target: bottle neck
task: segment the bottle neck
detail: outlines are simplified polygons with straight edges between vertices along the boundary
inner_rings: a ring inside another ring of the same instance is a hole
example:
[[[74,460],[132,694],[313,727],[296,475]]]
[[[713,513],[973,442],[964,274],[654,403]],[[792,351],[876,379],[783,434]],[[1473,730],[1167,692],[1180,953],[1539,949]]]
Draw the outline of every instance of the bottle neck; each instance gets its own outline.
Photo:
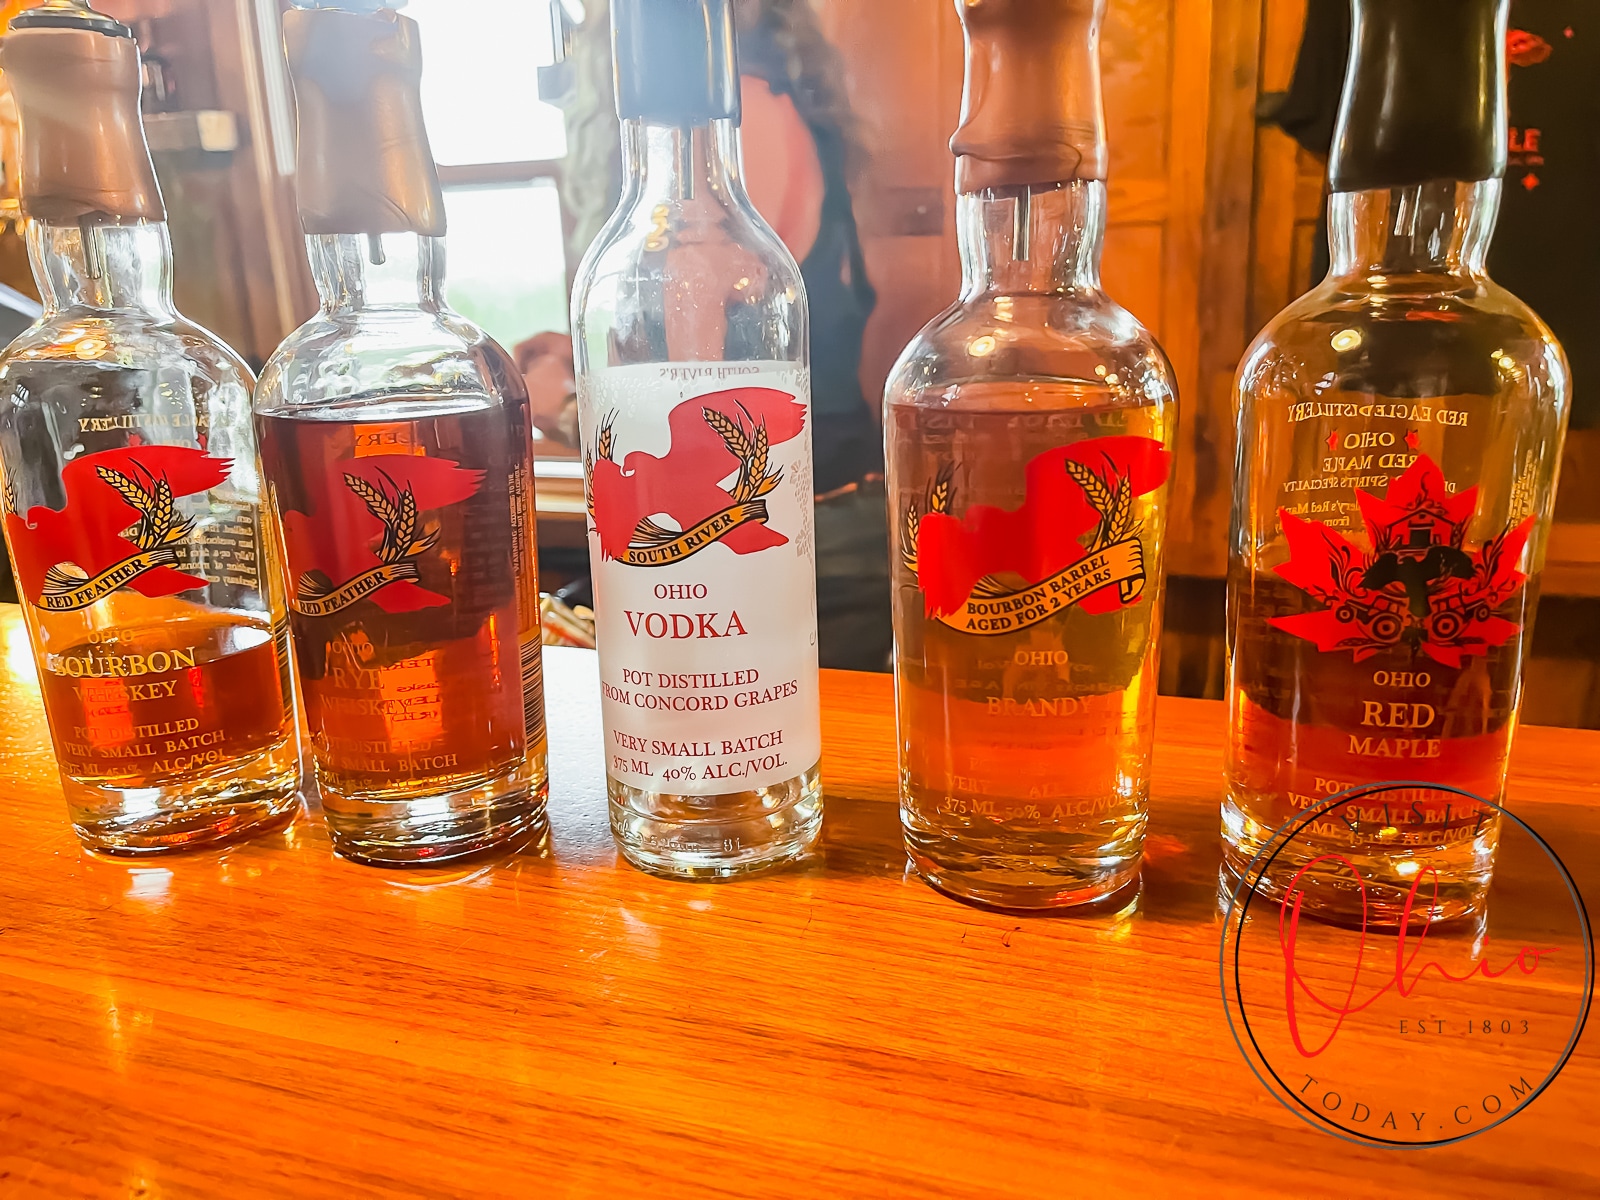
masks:
[[[314,234],[306,236],[308,258],[324,311],[330,314],[348,314],[362,311],[404,309],[436,311],[444,309],[443,286],[445,267],[445,239],[401,232],[378,234]]]
[[[1077,290],[1098,290],[1105,221],[1106,191],[1103,181],[1076,179],[1057,183],[986,189],[957,195],[957,231],[963,271],[962,299],[966,302],[990,293],[1064,293]]]
[[[710,197],[724,202],[749,204],[742,177],[742,162],[738,128],[731,119],[720,119],[685,127],[629,118],[622,121],[621,132],[626,210],[643,204],[677,203]]]
[[[1482,278],[1500,199],[1501,182],[1498,178],[1472,181],[1435,180],[1420,184],[1334,193],[1329,203],[1330,278],[1362,276],[1370,286],[1379,277],[1398,275],[1456,275]]]
[[[165,222],[143,222],[126,225],[86,223],[60,226],[33,219],[27,226],[28,253],[46,316],[72,307],[122,311],[138,311],[169,319],[176,315],[172,300],[172,256],[168,230]]]

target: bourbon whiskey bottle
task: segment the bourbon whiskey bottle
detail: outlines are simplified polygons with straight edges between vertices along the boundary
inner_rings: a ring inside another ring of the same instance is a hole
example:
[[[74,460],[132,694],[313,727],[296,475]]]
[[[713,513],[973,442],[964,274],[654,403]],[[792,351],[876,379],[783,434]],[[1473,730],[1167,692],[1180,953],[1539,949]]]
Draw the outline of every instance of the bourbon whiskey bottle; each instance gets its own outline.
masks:
[[[738,85],[730,0],[617,0],[612,9],[625,179],[620,204],[580,266],[573,294],[574,345],[587,484],[611,827],[626,859],[643,869],[682,878],[716,878],[753,871],[804,854],[821,827],[820,724],[814,569],[807,308],[798,266],[752,206],[741,178]]]
[[[416,23],[387,10],[363,13],[330,9],[287,12],[284,33],[299,108],[299,209],[322,309],[279,347],[266,366],[254,398],[266,473],[286,548],[292,626],[317,782],[336,850],[357,861],[396,865],[439,862],[542,831],[547,786],[529,412],[525,385],[506,352],[442,300],[445,215],[419,105],[420,53]]]
[[[89,847],[114,853],[143,854],[234,839],[287,821],[298,806],[299,775],[283,593],[260,493],[258,456],[250,416],[250,374],[235,354],[172,307],[170,239],[139,116],[140,58],[130,30],[80,4],[56,0],[17,16],[0,45],[0,60],[20,114],[20,197],[30,261],[43,301],[44,315],[0,355],[0,460],[6,533],[73,827]]]
[[[1092,902],[1120,891],[1136,877],[1145,828],[1162,592],[1161,559],[1177,410],[1171,367],[1151,335],[1101,289],[1099,271],[1106,202],[1106,157],[1096,40],[1104,0],[960,0],[967,52],[962,124],[953,138],[963,294],[906,347],[885,392],[888,486],[893,530],[895,651],[902,824],[912,862],[934,887],[958,897],[998,907],[1040,909]]]
[[[1499,802],[1521,698],[1523,658],[1532,624],[1568,408],[1568,376],[1562,351],[1537,316],[1484,273],[1506,157],[1505,0],[1355,0],[1352,56],[1330,164],[1330,275],[1271,322],[1249,350],[1238,372],[1238,433],[1230,567],[1230,729],[1223,822],[1228,867],[1242,874],[1278,828],[1359,784],[1414,783],[1324,814],[1280,848],[1259,886],[1277,896],[1300,870],[1305,910],[1341,919],[1366,919],[1396,923],[1413,882],[1430,870],[1412,919],[1468,916],[1482,908],[1500,825],[1493,810],[1427,785],[1447,785]]]

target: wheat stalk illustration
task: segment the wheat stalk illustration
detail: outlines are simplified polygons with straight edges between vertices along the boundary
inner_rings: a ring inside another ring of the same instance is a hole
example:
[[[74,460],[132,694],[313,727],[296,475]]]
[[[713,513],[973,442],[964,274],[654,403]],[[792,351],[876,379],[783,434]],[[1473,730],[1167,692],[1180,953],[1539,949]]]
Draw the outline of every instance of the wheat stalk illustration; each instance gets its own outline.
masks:
[[[115,489],[131,507],[140,513],[140,520],[133,539],[142,550],[153,550],[181,540],[191,532],[194,520],[180,517],[177,512],[174,497],[167,479],[144,472],[154,488],[146,487],[133,477],[104,466],[95,468],[99,477]]]
[[[707,407],[702,410],[704,419],[723,439],[732,453],[742,460],[748,458],[751,452],[751,447],[739,423],[719,411]]]
[[[1127,538],[1133,531],[1131,519],[1131,488],[1129,480],[1125,477],[1118,481],[1114,492],[1089,466],[1067,459],[1064,464],[1069,475],[1083,490],[1086,496],[1101,516],[1100,526],[1090,552],[1094,553]]]
[[[416,501],[411,487],[401,487],[387,474],[380,471],[388,491],[352,474],[344,474],[346,485],[363,501],[368,509],[385,527],[378,554],[384,564],[392,564],[416,557],[437,545],[439,529],[420,529]]]
[[[595,506],[593,490],[593,468],[597,459],[611,461],[613,457],[614,441],[614,423],[618,414],[614,411],[605,418],[598,431],[594,451],[586,452],[584,460],[585,472],[585,495],[586,509],[592,522],[595,515]]]
[[[903,525],[901,550],[903,563],[912,573],[916,573],[918,568],[917,546],[922,517],[914,500],[908,503]],[[949,512],[953,502],[953,464],[946,463],[939,471],[927,491],[927,510],[928,514]]]
[[[739,477],[731,494],[735,502],[744,502],[765,496],[777,487],[782,477],[782,469],[770,472],[770,439],[765,423],[757,421],[741,406],[745,422],[708,407],[702,409],[703,416],[709,426],[720,435],[730,452],[741,461]]]
[[[358,476],[346,473],[344,477],[345,482],[352,492],[364,501],[369,511],[388,528],[397,518],[398,512],[380,489]]]
[[[920,528],[920,517],[916,501],[912,499],[907,505],[902,529],[901,544],[902,561],[912,573],[917,571],[917,539]]]

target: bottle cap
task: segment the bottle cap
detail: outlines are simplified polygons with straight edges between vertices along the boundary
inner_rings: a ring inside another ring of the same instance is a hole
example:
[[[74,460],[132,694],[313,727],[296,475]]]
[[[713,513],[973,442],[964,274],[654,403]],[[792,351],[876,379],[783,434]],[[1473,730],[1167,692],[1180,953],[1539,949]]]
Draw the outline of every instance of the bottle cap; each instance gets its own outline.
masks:
[[[612,13],[617,111],[621,118],[688,126],[725,118],[739,122],[740,106],[737,59],[731,0],[613,0]]]
[[[1503,176],[1507,152],[1505,51],[1507,0],[1354,0],[1351,52],[1329,166],[1330,186],[1335,192],[1406,186],[1439,179],[1473,181]]]
[[[283,15],[284,39],[298,107],[298,199],[302,227],[307,234],[377,234],[402,231],[435,238],[445,233],[445,214],[440,186],[422,116],[420,82],[422,65],[418,27],[414,21],[389,10],[355,12],[337,8],[293,9]]]
[[[165,220],[165,212],[147,146],[139,109],[141,69],[138,46],[127,27],[75,0],[52,0],[17,16],[0,42],[0,64],[13,93],[19,115],[19,194],[23,214],[50,224],[109,223]]]
[[[955,0],[965,38],[965,81],[960,125],[950,143],[957,160],[956,183],[958,192],[1106,177],[1105,125],[1101,96],[1098,36],[1105,0]]]
[[[10,29],[52,28],[87,29],[112,36],[132,38],[133,34],[127,26],[106,14],[96,12],[83,0],[44,0],[41,4],[18,14],[11,23]]]

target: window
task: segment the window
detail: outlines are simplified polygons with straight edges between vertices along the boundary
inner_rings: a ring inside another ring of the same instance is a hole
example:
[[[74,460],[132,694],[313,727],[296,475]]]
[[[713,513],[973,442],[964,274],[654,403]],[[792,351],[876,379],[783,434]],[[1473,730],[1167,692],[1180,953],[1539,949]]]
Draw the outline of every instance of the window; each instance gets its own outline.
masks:
[[[444,192],[448,227],[447,301],[509,349],[536,332],[567,329],[567,279],[560,205],[554,181],[567,148],[562,110],[538,98],[538,68],[555,62],[552,4],[561,0],[409,0],[404,10],[420,27],[423,50],[422,101],[430,140]]]

